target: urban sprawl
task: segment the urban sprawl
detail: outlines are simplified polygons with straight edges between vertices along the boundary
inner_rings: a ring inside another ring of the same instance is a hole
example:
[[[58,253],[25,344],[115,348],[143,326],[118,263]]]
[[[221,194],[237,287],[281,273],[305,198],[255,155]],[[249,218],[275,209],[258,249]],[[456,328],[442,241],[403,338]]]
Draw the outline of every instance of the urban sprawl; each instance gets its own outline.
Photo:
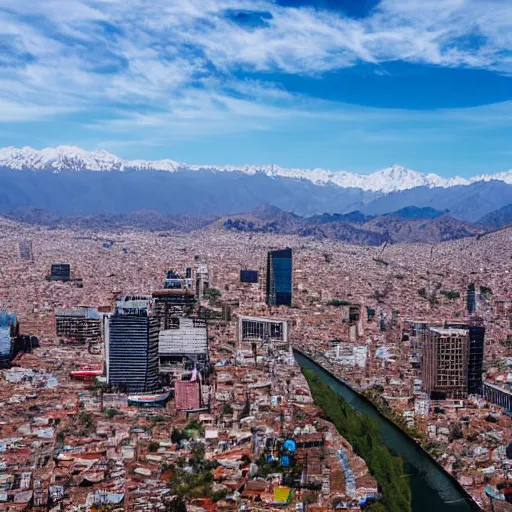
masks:
[[[363,510],[384,502],[383,490],[371,467],[314,402],[307,377],[295,360],[299,352],[360,393],[437,461],[476,505],[486,511],[511,510],[512,486],[508,481],[512,460],[512,319],[511,228],[483,236],[436,244],[401,244],[376,247],[352,246],[331,241],[263,233],[232,233],[211,227],[192,233],[47,229],[1,219],[0,346],[0,510],[113,511]]]

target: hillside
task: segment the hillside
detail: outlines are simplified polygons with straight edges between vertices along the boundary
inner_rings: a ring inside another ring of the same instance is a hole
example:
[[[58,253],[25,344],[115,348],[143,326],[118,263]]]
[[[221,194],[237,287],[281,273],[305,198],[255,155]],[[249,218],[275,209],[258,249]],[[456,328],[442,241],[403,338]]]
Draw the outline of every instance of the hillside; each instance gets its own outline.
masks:
[[[508,225],[512,224],[512,204],[509,205],[489,213],[484,216],[478,221],[478,225],[487,230],[492,230],[501,228]]]
[[[426,242],[432,243],[474,236],[483,232],[481,228],[429,208],[424,209],[402,210],[382,216],[366,217],[358,212],[346,215],[324,215],[305,218],[280,211],[273,207],[269,207],[241,215],[224,218],[216,221],[215,225],[229,231],[264,233],[295,234],[335,240],[353,244],[368,245],[379,245],[385,242],[394,243]],[[412,220],[405,217],[411,216]]]

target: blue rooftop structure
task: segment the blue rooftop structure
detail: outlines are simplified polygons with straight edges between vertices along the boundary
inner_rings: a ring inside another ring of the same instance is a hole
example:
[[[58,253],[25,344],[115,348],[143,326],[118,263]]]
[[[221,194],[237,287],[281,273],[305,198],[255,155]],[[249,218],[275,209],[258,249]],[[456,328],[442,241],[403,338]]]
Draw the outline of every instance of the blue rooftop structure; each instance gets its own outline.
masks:
[[[13,351],[13,347],[12,338],[17,336],[17,319],[15,314],[10,314],[6,312],[0,312],[0,367],[10,363]]]

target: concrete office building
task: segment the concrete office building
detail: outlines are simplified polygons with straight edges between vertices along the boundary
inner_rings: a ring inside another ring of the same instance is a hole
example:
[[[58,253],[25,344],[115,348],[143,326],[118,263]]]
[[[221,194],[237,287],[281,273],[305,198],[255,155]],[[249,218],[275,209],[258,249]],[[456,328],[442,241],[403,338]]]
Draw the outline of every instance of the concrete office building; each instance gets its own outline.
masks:
[[[265,318],[246,316],[238,316],[238,340],[241,345],[245,344],[249,345],[254,342],[262,343],[271,342],[278,345],[288,345],[288,329],[286,321],[273,318]]]
[[[446,324],[447,327],[467,330],[469,337],[468,379],[468,393],[473,394],[482,394],[482,384],[484,353],[485,339],[485,327],[483,324],[483,320],[477,317],[472,317],[469,323],[463,323],[451,322]]]
[[[168,323],[168,328],[159,332],[159,339],[158,350],[161,368],[165,368],[165,366],[184,359],[191,359],[197,361],[206,361],[208,358],[208,345],[207,324],[204,319],[196,318],[192,318],[174,317]]]
[[[75,308],[55,308],[56,331],[57,337],[62,337],[66,342],[77,343],[99,342],[101,339],[101,319],[97,309],[90,307],[77,307]]]
[[[466,396],[468,391],[469,332],[463,329],[443,328],[430,328],[425,341],[422,363],[422,376],[423,390],[433,398],[461,398]]]

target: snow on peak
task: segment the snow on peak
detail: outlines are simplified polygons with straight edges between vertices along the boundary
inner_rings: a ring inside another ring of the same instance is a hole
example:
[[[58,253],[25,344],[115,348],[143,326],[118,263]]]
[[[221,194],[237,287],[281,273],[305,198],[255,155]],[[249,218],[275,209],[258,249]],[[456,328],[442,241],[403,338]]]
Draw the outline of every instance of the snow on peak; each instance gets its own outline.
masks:
[[[494,174],[485,174],[472,178],[471,182],[484,181],[486,182],[494,180],[502,181],[508,184],[512,184],[512,169],[508,169],[510,170]]]
[[[47,148],[40,150],[36,150],[30,147],[17,148],[9,147],[0,149],[0,167],[6,167],[14,169],[51,170],[58,172],[66,170],[69,171],[92,170],[98,171],[113,170],[121,170],[122,160],[110,153],[104,150],[89,152],[77,147],[71,146],[59,146],[54,148]]]
[[[512,185],[512,170],[492,175],[486,174],[469,179],[459,177],[445,178],[433,173],[425,174],[396,165],[368,174],[351,173],[345,170],[335,171],[318,168],[313,169],[283,168],[277,165],[256,166],[252,165],[230,166],[189,165],[171,160],[148,161],[144,160],[124,160],[104,150],[88,151],[72,146],[60,146],[53,148],[38,150],[29,147],[18,148],[10,147],[0,148],[0,167],[16,170],[25,170],[63,172],[68,171],[161,171],[171,172],[186,171],[239,172],[249,175],[262,174],[272,178],[281,177],[307,180],[318,185],[329,185],[344,188],[357,188],[369,191],[387,193],[421,187],[449,187],[459,185],[467,185],[479,181],[499,180]]]

